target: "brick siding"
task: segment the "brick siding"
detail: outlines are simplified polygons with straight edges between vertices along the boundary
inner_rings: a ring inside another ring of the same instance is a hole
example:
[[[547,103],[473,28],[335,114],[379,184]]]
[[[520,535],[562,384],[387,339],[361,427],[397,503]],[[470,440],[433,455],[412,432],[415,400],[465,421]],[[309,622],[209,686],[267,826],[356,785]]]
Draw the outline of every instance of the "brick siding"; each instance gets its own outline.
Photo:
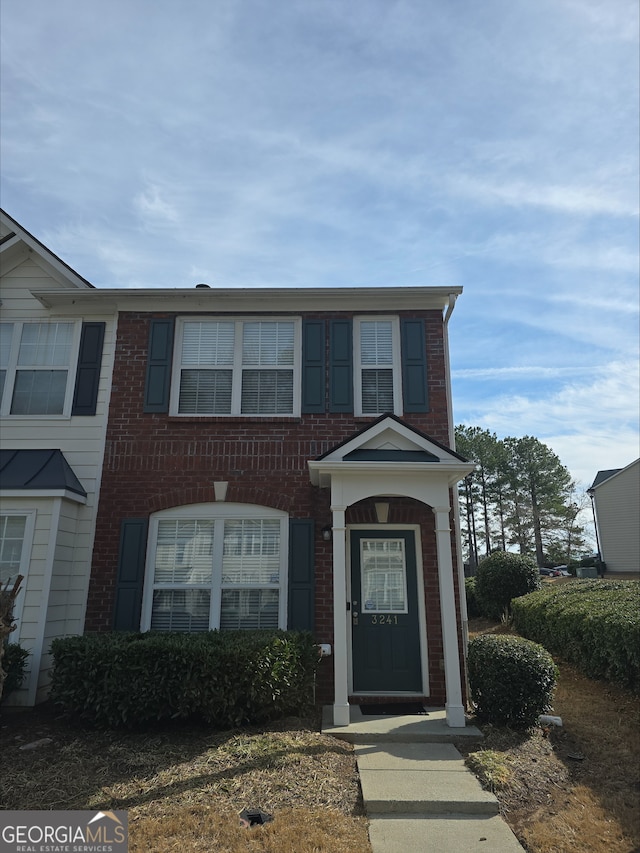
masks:
[[[346,414],[303,415],[299,417],[177,417],[143,412],[143,403],[150,320],[167,314],[120,313],[106,443],[106,450],[85,627],[87,631],[111,630],[115,595],[120,525],[123,518],[146,518],[157,511],[184,504],[214,502],[214,481],[229,482],[226,501],[262,505],[286,511],[291,517],[316,519],[316,634],[319,642],[333,642],[333,624],[331,548],[322,538],[320,529],[331,521],[329,490],[311,486],[307,464],[374,420]],[[412,500],[391,500],[390,522],[421,525],[432,705],[444,702],[444,675],[442,667],[442,643],[433,514],[428,508]],[[405,417],[406,422],[447,446],[448,428],[442,318],[440,311],[399,313],[399,317],[426,317],[430,412]],[[365,501],[348,509],[347,523],[372,523],[375,519],[372,501]],[[330,659],[321,666],[317,698],[329,702],[332,691],[332,668]],[[311,314],[328,319],[346,314]]]

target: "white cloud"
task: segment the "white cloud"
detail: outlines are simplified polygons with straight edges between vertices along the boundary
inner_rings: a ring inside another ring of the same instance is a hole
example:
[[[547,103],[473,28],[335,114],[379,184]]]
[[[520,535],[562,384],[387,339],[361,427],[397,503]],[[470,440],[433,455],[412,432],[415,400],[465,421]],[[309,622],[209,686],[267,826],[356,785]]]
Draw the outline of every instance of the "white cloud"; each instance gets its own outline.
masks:
[[[623,187],[614,192],[610,188],[597,186],[548,184],[526,180],[488,180],[468,175],[458,175],[449,182],[452,192],[489,206],[498,204],[518,208],[534,207],[565,214],[576,214],[581,216],[604,215],[627,217],[638,215],[638,207],[637,198]]]
[[[518,366],[483,368],[455,369],[452,372],[452,379],[477,379],[489,381],[507,379],[525,379],[529,377],[535,379],[555,378],[567,376],[574,377],[583,373],[592,373],[592,368],[581,366],[572,366],[554,367],[530,365]]]
[[[637,361],[611,362],[598,368],[595,378],[589,382],[570,382],[548,394],[539,393],[534,396],[497,394],[465,409],[464,388],[453,389],[457,412],[464,410],[463,422],[497,432],[498,437],[532,435],[552,447],[576,479],[585,482],[594,476],[597,470],[625,465],[637,458],[639,450],[638,425],[638,401],[640,397],[639,367]]]
[[[179,220],[179,215],[175,206],[163,198],[163,190],[155,183],[151,183],[143,190],[136,195],[133,200],[133,206],[143,219],[153,224],[168,224],[173,225]]]

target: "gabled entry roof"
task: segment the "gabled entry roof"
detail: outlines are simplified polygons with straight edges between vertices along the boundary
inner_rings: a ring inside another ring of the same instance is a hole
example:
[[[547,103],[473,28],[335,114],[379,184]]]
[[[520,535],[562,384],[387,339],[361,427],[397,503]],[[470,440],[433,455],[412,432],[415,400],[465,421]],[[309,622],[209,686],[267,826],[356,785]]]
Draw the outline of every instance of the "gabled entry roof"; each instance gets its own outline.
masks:
[[[472,470],[474,465],[460,455],[393,415],[389,414],[380,417],[315,460],[309,462],[311,482],[315,485],[328,486],[332,475],[339,469],[343,471],[376,470],[382,471],[389,470],[433,472],[448,479],[452,485]]]
[[[15,491],[29,490],[35,492],[71,492],[86,499],[87,494],[60,449],[33,450],[0,450],[0,489]]]

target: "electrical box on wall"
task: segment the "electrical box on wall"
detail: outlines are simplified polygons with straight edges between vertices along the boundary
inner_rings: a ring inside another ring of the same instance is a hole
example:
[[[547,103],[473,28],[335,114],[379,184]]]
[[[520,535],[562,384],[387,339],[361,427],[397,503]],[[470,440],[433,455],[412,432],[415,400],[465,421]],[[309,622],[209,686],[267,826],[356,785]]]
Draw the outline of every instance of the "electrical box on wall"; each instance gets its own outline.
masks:
[[[320,653],[322,657],[331,656],[332,652],[332,649],[330,644],[321,644],[319,645]]]

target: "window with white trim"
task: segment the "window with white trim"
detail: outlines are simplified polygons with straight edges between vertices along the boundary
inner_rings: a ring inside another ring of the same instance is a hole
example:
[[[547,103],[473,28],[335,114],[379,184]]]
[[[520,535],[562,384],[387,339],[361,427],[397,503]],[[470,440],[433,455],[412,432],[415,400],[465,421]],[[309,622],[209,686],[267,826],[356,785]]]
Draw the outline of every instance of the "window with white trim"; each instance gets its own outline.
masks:
[[[20,574],[26,578],[30,561],[31,547],[35,522],[35,510],[23,511],[8,510],[0,513],[0,588],[9,581],[11,585]],[[16,623],[20,621],[26,581],[22,581],[20,594],[14,605],[13,616]]]
[[[213,504],[182,507],[159,513],[151,520],[147,567],[143,606],[142,630],[197,632],[211,630],[286,628],[286,575],[288,539],[288,517],[281,511],[251,505]]]
[[[0,415],[67,415],[71,406],[72,390],[70,376],[77,357],[80,325],[73,322],[2,322],[0,326]]]
[[[173,414],[186,415],[294,415],[300,413],[300,321],[296,319],[184,319],[177,322],[177,340],[171,410]]]
[[[356,317],[354,321],[354,378],[356,415],[378,415],[391,412],[402,415],[401,388],[401,368],[399,323],[397,317]]]

